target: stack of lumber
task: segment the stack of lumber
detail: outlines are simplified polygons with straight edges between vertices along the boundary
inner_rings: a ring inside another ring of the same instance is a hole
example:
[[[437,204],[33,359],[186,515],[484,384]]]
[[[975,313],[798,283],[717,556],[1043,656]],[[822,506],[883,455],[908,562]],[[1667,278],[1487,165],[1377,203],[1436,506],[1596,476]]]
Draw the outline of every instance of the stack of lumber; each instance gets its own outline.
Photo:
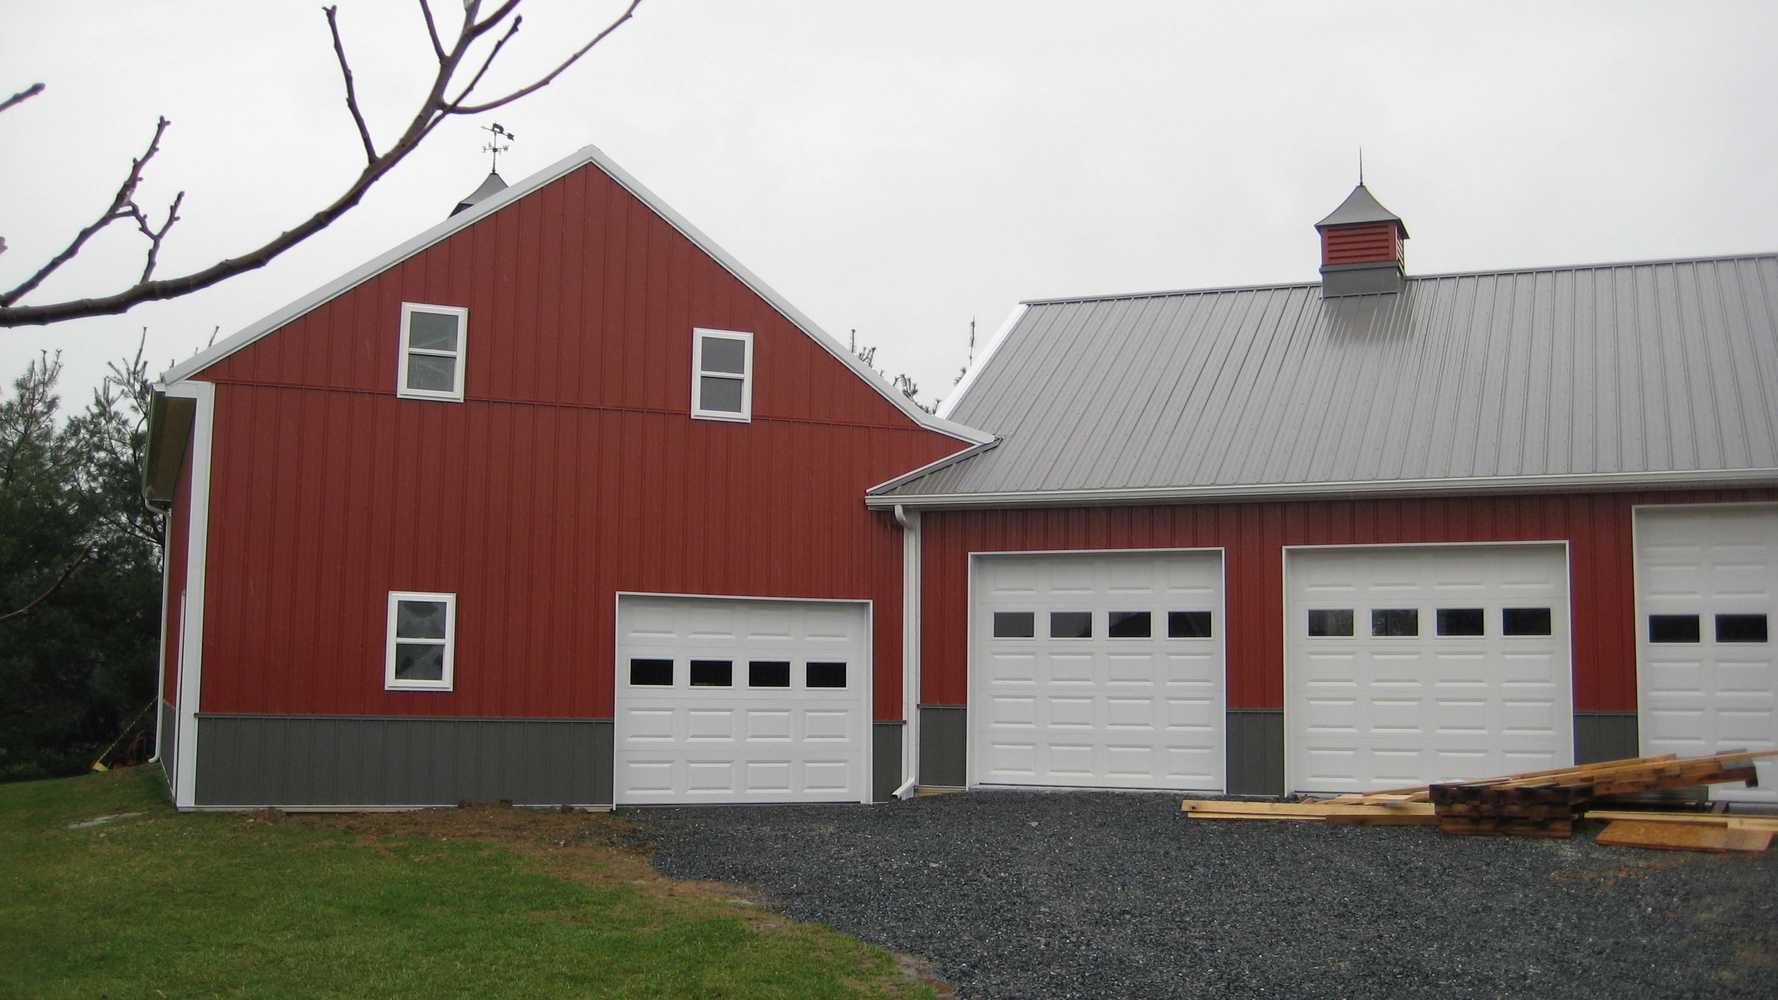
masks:
[[[1660,790],[1732,782],[1756,784],[1755,759],[1778,757],[1778,750],[1754,752],[1734,751],[1695,757],[1668,755],[1611,761],[1467,781],[1357,793],[1295,803],[1185,800],[1182,810],[1194,819],[1257,819],[1313,821],[1370,825],[1438,825],[1446,834],[1568,837],[1581,818],[1612,819],[1628,824],[1600,842],[1722,850],[1762,850],[1778,828],[1778,819],[1735,821],[1743,818],[1693,813],[1636,813],[1607,816],[1592,807],[1610,798]],[[1663,820],[1649,817],[1682,816],[1685,821],[1664,829],[1645,829]],[[1681,828],[1702,819],[1705,829]]]

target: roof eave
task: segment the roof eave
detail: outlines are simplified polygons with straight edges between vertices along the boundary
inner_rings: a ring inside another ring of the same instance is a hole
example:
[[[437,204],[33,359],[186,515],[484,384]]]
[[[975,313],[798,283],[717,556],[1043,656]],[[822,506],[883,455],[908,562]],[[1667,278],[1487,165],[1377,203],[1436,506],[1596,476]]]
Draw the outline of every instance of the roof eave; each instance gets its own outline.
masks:
[[[981,493],[915,494],[884,493],[865,496],[867,508],[888,509],[898,505],[911,509],[957,509],[1120,506],[1150,504],[1330,499],[1387,496],[1406,497],[1558,492],[1614,492],[1635,489],[1673,489],[1778,486],[1778,468],[1765,469],[1679,470],[1658,472],[1565,474],[1532,476],[1310,483],[1291,483],[1083,490],[1058,490]]]

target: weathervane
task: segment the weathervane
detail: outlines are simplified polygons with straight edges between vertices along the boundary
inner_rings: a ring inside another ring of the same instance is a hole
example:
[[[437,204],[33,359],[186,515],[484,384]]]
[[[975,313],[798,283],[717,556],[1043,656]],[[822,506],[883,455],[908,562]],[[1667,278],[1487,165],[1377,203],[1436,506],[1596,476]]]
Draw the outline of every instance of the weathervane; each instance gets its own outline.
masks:
[[[497,173],[498,156],[509,149],[512,142],[516,140],[516,135],[507,130],[497,122],[481,129],[491,133],[491,139],[481,148],[492,155],[491,173]],[[505,144],[501,143],[500,139],[506,139]]]

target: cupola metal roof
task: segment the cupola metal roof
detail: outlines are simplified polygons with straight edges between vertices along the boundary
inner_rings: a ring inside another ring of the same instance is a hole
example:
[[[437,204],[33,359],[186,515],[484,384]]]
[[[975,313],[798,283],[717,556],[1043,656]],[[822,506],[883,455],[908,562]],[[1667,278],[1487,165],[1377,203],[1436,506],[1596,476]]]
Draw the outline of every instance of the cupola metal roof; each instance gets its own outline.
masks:
[[[1408,237],[1408,233],[1401,218],[1380,204],[1361,181],[1340,205],[1333,212],[1316,224],[1318,229],[1330,226],[1346,225],[1392,221],[1399,227],[1402,238]]]
[[[454,215],[475,205],[487,198],[507,188],[507,184],[495,171],[491,171],[485,180],[470,194],[457,204],[451,214]]]

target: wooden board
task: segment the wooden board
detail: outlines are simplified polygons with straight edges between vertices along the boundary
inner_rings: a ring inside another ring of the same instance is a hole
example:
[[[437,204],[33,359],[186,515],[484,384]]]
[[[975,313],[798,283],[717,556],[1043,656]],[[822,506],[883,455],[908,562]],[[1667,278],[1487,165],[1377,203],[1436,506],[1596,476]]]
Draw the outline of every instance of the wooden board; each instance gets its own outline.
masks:
[[[1719,852],[1759,852],[1768,849],[1775,831],[1765,830],[1735,829],[1712,823],[1684,823],[1613,820],[1599,836],[1597,842],[1609,846],[1628,846],[1661,849]]]
[[[1364,806],[1311,801],[1293,803],[1210,800],[1183,800],[1182,811],[1188,816],[1198,819],[1304,820],[1341,822],[1362,825],[1433,825],[1438,821],[1432,806],[1426,803],[1402,803]]]
[[[1588,810],[1584,815],[1585,819],[1601,821],[1625,820],[1654,823],[1685,823],[1722,826],[1733,829],[1768,830],[1778,832],[1778,816],[1753,816],[1722,813],[1710,813],[1685,811],[1619,810]]]

